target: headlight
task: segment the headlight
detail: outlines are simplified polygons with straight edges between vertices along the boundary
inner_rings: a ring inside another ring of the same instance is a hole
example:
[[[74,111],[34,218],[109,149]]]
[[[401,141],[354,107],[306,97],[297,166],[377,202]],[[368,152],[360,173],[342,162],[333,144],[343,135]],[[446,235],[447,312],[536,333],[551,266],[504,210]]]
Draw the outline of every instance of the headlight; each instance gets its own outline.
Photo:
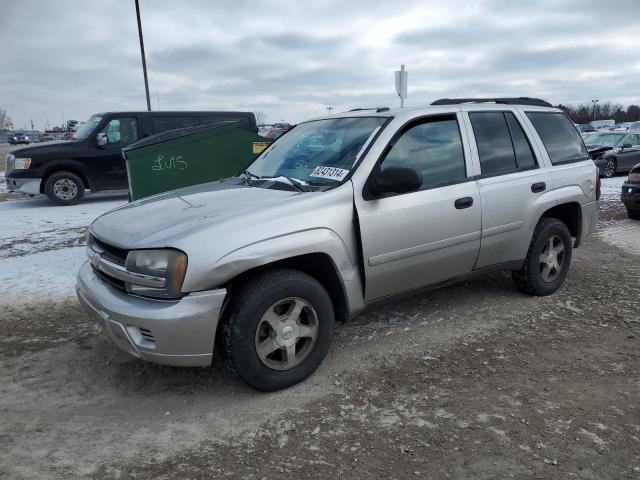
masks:
[[[29,168],[31,163],[31,158],[14,158],[13,163],[13,169],[16,170],[25,170]]]
[[[165,288],[159,288],[127,283],[127,291],[133,294],[157,298],[170,299],[176,299],[182,296],[181,290],[187,267],[187,256],[178,250],[166,250],[133,250],[128,253],[125,264],[127,271],[141,275],[141,278],[147,277],[165,279]]]
[[[640,183],[640,172],[633,172],[628,175],[627,181],[630,183]]]

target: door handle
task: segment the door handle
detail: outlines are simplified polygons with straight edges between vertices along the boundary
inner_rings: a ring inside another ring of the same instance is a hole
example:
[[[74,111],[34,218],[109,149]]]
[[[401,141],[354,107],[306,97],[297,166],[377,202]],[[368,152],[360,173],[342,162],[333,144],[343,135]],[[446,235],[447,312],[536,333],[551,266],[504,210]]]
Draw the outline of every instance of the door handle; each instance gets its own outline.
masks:
[[[537,193],[542,192],[546,190],[546,183],[544,182],[539,182],[531,185],[531,190],[533,193]]]
[[[462,197],[464,198],[457,199],[454,203],[456,209],[463,209],[471,207],[473,204],[473,198],[471,197]]]

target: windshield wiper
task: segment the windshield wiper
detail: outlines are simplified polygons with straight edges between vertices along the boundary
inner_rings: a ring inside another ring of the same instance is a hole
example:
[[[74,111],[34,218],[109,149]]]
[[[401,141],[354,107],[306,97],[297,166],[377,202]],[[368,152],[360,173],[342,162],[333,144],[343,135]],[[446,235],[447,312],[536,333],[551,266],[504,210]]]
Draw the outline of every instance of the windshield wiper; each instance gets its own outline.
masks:
[[[304,192],[308,192],[311,190],[308,188],[302,188],[304,187],[308,187],[303,181],[284,175],[279,175],[276,177],[261,177],[262,180],[268,180],[290,186],[297,191]],[[289,183],[283,181],[281,178],[287,179]]]
[[[242,174],[243,178],[242,178],[245,182],[247,185],[251,185],[252,181],[251,179],[254,178],[258,180],[259,180],[263,177],[261,177],[250,172],[248,170],[244,170]]]

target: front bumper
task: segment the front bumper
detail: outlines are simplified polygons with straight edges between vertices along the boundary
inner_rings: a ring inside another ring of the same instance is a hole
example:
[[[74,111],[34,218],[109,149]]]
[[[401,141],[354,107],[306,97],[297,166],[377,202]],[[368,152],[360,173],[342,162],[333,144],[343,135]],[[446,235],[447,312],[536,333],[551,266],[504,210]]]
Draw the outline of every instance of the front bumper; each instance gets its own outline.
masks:
[[[42,180],[41,178],[18,178],[6,177],[7,189],[10,191],[30,195],[35,195],[40,194],[40,188]]]
[[[177,301],[167,301],[146,299],[129,295],[105,283],[97,277],[88,261],[81,267],[77,278],[76,291],[80,302],[87,311],[99,320],[107,337],[119,348],[141,359],[155,363],[174,366],[206,366],[211,364],[216,330],[226,295],[226,289],[221,289],[192,293]]]
[[[640,210],[640,185],[636,184],[630,184],[625,182],[622,187],[621,196],[621,200],[624,204],[627,209],[632,210]]]

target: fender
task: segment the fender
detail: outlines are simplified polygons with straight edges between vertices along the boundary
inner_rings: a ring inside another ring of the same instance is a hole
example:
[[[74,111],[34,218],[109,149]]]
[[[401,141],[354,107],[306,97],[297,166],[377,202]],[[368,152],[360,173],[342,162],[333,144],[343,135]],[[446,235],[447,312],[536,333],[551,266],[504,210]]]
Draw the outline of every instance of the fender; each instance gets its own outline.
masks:
[[[558,203],[570,203],[574,202],[580,205],[585,205],[583,204],[588,203],[587,198],[583,189],[580,185],[570,185],[562,187],[555,190],[558,201]]]
[[[67,159],[58,159],[49,161],[40,167],[43,172],[41,185],[40,190],[44,191],[44,179],[56,171],[70,171],[77,174],[85,182],[85,186],[90,189],[93,189],[93,180],[87,175],[86,168],[86,164],[80,161],[66,158]]]
[[[354,257],[356,252],[351,253],[348,247],[337,233],[327,228],[316,228],[274,237],[241,247],[229,253],[217,260],[209,272],[196,273],[193,278],[207,279],[207,285],[189,285],[188,289],[199,290],[205,290],[223,285],[240,274],[257,267],[266,265],[285,259],[307,254],[322,253],[327,255],[331,258],[341,280],[344,293],[348,303],[348,310],[351,312],[362,308],[363,304],[362,284],[357,261]]]

